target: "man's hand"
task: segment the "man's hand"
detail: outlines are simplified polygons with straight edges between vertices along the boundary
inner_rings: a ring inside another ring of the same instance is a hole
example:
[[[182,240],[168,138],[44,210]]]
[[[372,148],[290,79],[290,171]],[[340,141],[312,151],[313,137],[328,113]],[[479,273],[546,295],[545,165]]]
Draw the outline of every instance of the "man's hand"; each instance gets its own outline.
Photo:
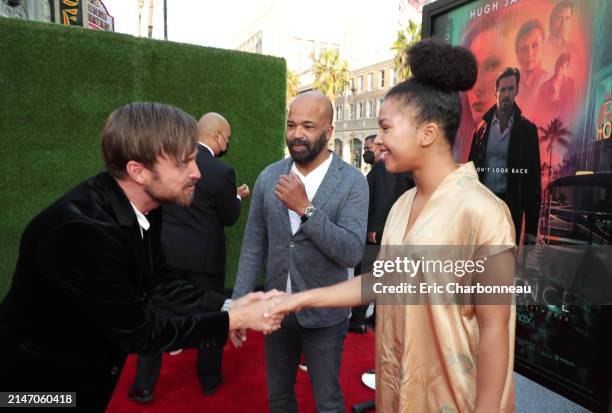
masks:
[[[367,241],[373,244],[375,244],[377,243],[376,238],[377,233],[375,232],[368,232],[367,235]]]
[[[258,331],[262,331],[266,334],[279,328],[283,317],[279,315],[270,315],[268,310],[272,305],[270,299],[286,294],[275,289],[265,293],[261,292],[257,292],[251,293],[233,301],[228,312],[230,316],[230,331],[229,336],[231,341],[235,347],[241,347],[243,343],[247,339],[246,330],[248,328]]]
[[[276,196],[283,204],[287,208],[296,212],[299,216],[303,216],[306,208],[312,205],[308,199],[303,183],[297,175],[293,173],[289,175],[282,175],[279,179],[274,192]]]
[[[238,330],[234,330],[230,331],[229,336],[230,340],[234,346],[236,348],[240,348],[247,339],[246,333],[246,329],[240,329]]]
[[[250,196],[250,192],[249,188],[247,184],[243,184],[237,188],[237,193],[239,197],[240,195],[241,200],[245,200],[246,199]]]

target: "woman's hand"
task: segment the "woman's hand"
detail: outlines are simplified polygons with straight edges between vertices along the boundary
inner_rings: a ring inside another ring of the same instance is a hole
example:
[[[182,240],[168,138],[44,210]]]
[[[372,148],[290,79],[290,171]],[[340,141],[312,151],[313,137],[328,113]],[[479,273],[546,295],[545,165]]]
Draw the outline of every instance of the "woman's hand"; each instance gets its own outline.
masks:
[[[297,312],[301,310],[305,303],[307,292],[303,292],[299,293],[291,294],[287,294],[280,296],[276,296],[270,299],[272,306],[270,307],[268,316],[284,316],[289,313],[293,312]]]

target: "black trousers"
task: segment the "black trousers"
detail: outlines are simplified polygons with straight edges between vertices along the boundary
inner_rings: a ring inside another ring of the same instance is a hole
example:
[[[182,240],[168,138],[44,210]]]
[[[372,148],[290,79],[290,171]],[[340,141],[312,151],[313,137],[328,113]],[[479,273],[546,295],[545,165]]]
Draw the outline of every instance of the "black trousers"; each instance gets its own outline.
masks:
[[[366,243],[366,249],[362,258],[362,260],[355,268],[355,276],[369,273],[372,269],[373,262],[377,257],[378,253],[380,250],[380,242],[379,237],[382,238],[382,233],[380,230],[377,234],[377,243],[373,244],[369,242]],[[369,304],[353,307],[351,309],[351,314],[350,325],[364,325],[366,322],[366,314]]]
[[[198,349],[196,363],[196,371],[200,384],[204,387],[212,385],[222,378],[222,356],[223,348],[203,349]],[[152,391],[159,377],[162,361],[162,354],[149,356],[139,355],[138,358],[135,379],[133,385],[134,389],[146,389]],[[224,293],[224,284],[225,279],[224,274],[204,274],[185,271],[178,271],[179,274],[196,287],[202,290],[211,290],[220,294]]]
[[[270,413],[297,413],[297,402],[294,389],[298,364],[303,351],[308,368],[308,372],[318,413],[345,413],[344,399],[339,379],[339,373],[343,348],[343,342],[347,332],[348,320],[344,320],[339,324],[323,328],[304,328],[298,322],[295,314],[289,314],[283,320],[280,329],[265,337],[265,347],[267,382]]]

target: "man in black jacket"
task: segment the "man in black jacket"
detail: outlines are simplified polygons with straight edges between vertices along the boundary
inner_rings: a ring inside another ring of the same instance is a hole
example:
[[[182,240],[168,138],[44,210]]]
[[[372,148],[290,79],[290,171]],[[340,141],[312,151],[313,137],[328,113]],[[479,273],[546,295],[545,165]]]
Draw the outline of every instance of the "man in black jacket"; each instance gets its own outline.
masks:
[[[160,242],[162,216],[158,206],[163,203],[190,204],[196,181],[201,177],[195,162],[197,127],[193,118],[177,108],[154,103],[133,103],[118,109],[110,115],[102,132],[102,151],[107,171],[80,183],[34,218],[23,232],[17,264],[10,290],[0,306],[0,387],[2,391],[76,392],[76,409],[83,412],[104,412],[110,399],[128,353],[155,354],[178,347],[209,348],[223,346],[230,330],[247,327],[268,332],[280,326],[280,321],[262,317],[269,307],[263,293],[232,304],[228,312],[220,312],[223,297],[211,292],[202,292],[171,273],[165,261]]]
[[[397,199],[405,192],[415,186],[411,174],[406,172],[400,173],[390,173],[386,170],[383,158],[385,153],[380,150],[380,145],[376,141],[376,135],[371,135],[365,138],[365,145],[364,158],[365,162],[372,164],[372,168],[367,177],[369,189],[369,201],[367,235],[367,240],[368,244],[380,244],[387,217],[391,208]]]
[[[515,104],[515,99],[519,92],[520,72],[515,68],[507,68],[496,78],[496,92],[497,104],[486,113],[474,133],[469,158],[476,166],[481,182],[508,204],[515,227],[516,241],[518,245],[522,237],[521,231],[524,213],[525,219],[525,243],[534,243],[536,238],[541,200],[540,152],[536,126],[522,115],[520,108]]]
[[[365,162],[371,164],[372,168],[367,176],[369,191],[368,220],[367,227],[367,247],[364,254],[364,258],[360,264],[355,270],[356,275],[370,270],[371,262],[375,259],[378,249],[373,245],[380,245],[386,220],[390,210],[397,199],[405,192],[415,186],[411,174],[406,172],[400,173],[389,173],[386,169],[383,159],[384,155],[380,148],[382,143],[376,141],[377,135],[370,135],[365,138],[363,158]],[[368,306],[353,307],[349,327],[350,332],[361,334],[366,333],[366,311]]]
[[[177,273],[196,287],[204,291],[213,291],[220,294],[224,294],[225,266],[225,245],[224,226],[232,226],[239,219],[241,200],[249,197],[249,190],[246,185],[236,188],[235,171],[219,159],[227,152],[231,131],[230,125],[224,117],[216,113],[206,113],[198,122],[199,140],[196,159],[202,178],[196,183],[193,202],[189,207],[169,204],[163,206],[163,218],[162,243],[168,264],[175,269]],[[130,399],[141,402],[150,401],[161,369],[162,355],[149,356],[139,355],[135,380],[128,393]],[[196,365],[196,371],[204,394],[212,394],[217,390],[222,380],[221,369],[222,347],[198,350]]]

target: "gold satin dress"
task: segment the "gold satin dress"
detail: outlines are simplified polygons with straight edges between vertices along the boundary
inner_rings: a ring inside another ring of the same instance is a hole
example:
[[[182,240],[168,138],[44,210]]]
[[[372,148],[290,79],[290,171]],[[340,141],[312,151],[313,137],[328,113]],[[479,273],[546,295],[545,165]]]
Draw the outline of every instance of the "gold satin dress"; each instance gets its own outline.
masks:
[[[465,413],[474,411],[476,397],[479,330],[474,305],[378,305],[376,319],[376,409],[378,413]],[[461,166],[443,180],[427,202],[410,230],[406,232],[412,203],[416,194],[416,187],[407,192],[397,200],[387,218],[382,244],[412,246],[418,245],[493,246],[515,247],[514,227],[507,205],[479,182],[474,165],[470,162]],[[514,350],[515,309],[513,305],[509,325],[509,361],[500,412],[514,412],[513,360]]]

